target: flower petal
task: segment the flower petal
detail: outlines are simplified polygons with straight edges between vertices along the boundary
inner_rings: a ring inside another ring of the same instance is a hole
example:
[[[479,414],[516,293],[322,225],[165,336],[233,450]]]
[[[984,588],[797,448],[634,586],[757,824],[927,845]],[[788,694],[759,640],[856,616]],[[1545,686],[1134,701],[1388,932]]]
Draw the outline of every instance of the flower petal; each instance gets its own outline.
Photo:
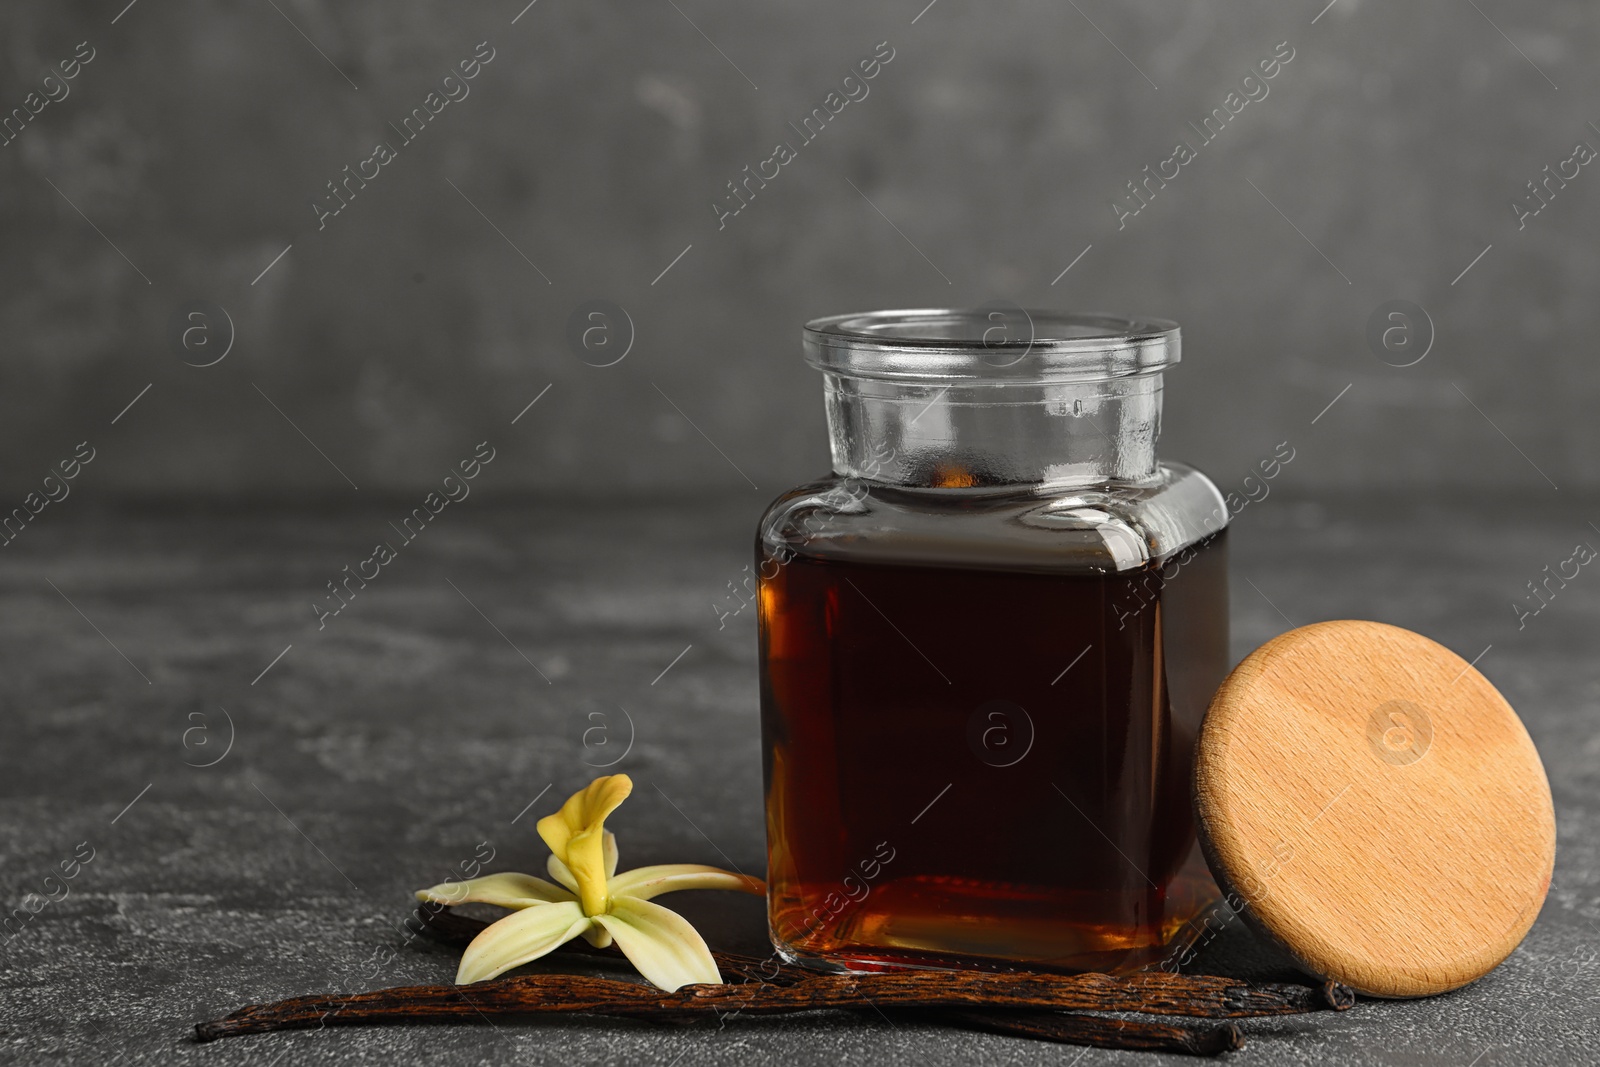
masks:
[[[547,871],[555,882],[566,888],[575,896],[578,892],[578,884],[571,871],[560,858],[552,854],[547,860]]]
[[[735,890],[759,895],[766,893],[766,884],[759,879],[700,864],[670,864],[649,866],[633,869],[610,879],[608,887],[614,897],[626,896],[647,900],[663,893],[691,889]]]
[[[515,912],[486,927],[469,945],[463,954],[456,978],[456,984],[467,984],[487,980],[544,955],[582,933],[591,922],[576,901],[537,905]]]
[[[703,939],[688,921],[676,913],[652,902],[631,897],[616,897],[610,913],[594,916],[593,921],[608,930],[614,937],[618,946],[645,978],[660,988],[669,992],[685,985],[701,983],[722,983],[721,975]]]
[[[554,855],[564,861],[576,881],[578,894],[586,914],[597,915],[607,910],[609,901],[606,885],[606,833],[603,820],[631,794],[632,783],[626,774],[596,778],[590,785],[572,796],[557,813],[539,820],[537,829]]]
[[[604,913],[609,907],[609,896],[604,868],[603,831],[586,830],[573,835],[567,843],[566,864],[578,884],[578,895],[586,914],[595,915]]]
[[[605,818],[629,796],[632,786],[631,779],[625,774],[598,777],[587,786],[572,795],[558,812],[539,820],[537,830],[552,852],[565,860],[569,839],[581,831],[601,828]]]
[[[572,901],[574,894],[551,882],[530,875],[512,872],[504,872],[469,880],[442,883],[415,893],[417,900],[445,905],[454,905],[468,903],[486,903],[513,909],[523,909],[539,903]]]
[[[603,854],[605,875],[608,881],[615,875],[619,860],[619,852],[615,836],[611,831],[605,831],[603,842]]]

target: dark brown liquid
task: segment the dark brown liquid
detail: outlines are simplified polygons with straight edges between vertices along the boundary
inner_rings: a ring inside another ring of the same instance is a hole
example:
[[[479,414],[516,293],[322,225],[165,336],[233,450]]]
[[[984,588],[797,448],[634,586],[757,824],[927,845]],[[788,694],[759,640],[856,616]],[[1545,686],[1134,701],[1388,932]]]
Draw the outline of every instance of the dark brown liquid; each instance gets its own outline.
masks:
[[[1127,969],[1157,960],[1174,933],[1216,894],[1196,847],[1190,797],[1193,751],[1200,719],[1228,664],[1225,534],[1218,534],[1156,566],[1115,574],[1064,574],[861,562],[799,554],[781,566],[765,560],[760,620],[772,931],[777,942],[798,957],[863,968],[1004,960],[1069,969]]]

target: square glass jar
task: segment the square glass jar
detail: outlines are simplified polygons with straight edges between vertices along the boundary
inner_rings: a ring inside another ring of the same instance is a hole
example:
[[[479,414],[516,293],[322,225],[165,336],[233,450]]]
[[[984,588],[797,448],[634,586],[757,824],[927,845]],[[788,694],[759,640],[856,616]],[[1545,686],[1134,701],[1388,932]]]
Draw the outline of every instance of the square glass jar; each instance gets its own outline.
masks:
[[[961,966],[1127,971],[1158,962],[1217,892],[1197,848],[1190,793],[1195,739],[1207,702],[1228,671],[1227,509],[1214,484],[1193,468],[1157,461],[1163,370],[1180,357],[1176,323],[1000,308],[875,312],[816,320],[805,327],[806,358],[823,373],[834,473],[780,496],[761,519],[756,543],[771,940],[789,961],[834,970]]]

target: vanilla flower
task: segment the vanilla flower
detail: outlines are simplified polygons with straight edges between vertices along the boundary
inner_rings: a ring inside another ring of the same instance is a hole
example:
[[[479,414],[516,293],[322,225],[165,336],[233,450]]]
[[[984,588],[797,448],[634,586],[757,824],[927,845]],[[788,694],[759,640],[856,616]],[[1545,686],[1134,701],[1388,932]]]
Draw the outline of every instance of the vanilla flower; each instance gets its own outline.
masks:
[[[721,983],[722,977],[702,937],[686,919],[650,899],[663,893],[686,889],[727,889],[762,894],[766,885],[758,879],[699,864],[654,865],[617,874],[618,852],[614,835],[603,828],[604,819],[630,795],[633,783],[625,773],[598,778],[568,799],[559,812],[539,820],[536,830],[553,852],[546,865],[553,882],[526,874],[506,872],[460,882],[447,882],[415,893],[419,900],[440,904],[487,903],[514,910],[482,931],[464,951],[456,978],[457,985],[480,982],[541,957],[580,935],[598,948],[615,943],[646,979],[667,992],[694,983]]]

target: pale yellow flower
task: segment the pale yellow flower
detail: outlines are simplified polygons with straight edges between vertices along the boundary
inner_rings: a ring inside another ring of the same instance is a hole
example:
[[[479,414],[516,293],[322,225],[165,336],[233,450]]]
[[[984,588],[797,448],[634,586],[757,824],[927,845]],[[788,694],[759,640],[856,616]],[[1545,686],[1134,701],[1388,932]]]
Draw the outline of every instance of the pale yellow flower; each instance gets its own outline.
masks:
[[[618,851],[614,835],[604,829],[604,819],[630,795],[633,784],[626,774],[598,778],[568,799],[559,812],[539,820],[537,830],[552,852],[546,865],[553,882],[526,874],[507,872],[459,882],[447,882],[415,893],[420,901],[449,905],[477,902],[513,909],[513,913],[486,927],[465,950],[456,977],[457,985],[484,981],[542,956],[580,935],[599,948],[615,943],[646,979],[667,992],[694,983],[721,983],[722,977],[702,937],[684,918],[650,899],[666,892],[687,889],[727,889],[759,894],[766,892],[762,880],[699,864],[654,865],[617,874]]]

